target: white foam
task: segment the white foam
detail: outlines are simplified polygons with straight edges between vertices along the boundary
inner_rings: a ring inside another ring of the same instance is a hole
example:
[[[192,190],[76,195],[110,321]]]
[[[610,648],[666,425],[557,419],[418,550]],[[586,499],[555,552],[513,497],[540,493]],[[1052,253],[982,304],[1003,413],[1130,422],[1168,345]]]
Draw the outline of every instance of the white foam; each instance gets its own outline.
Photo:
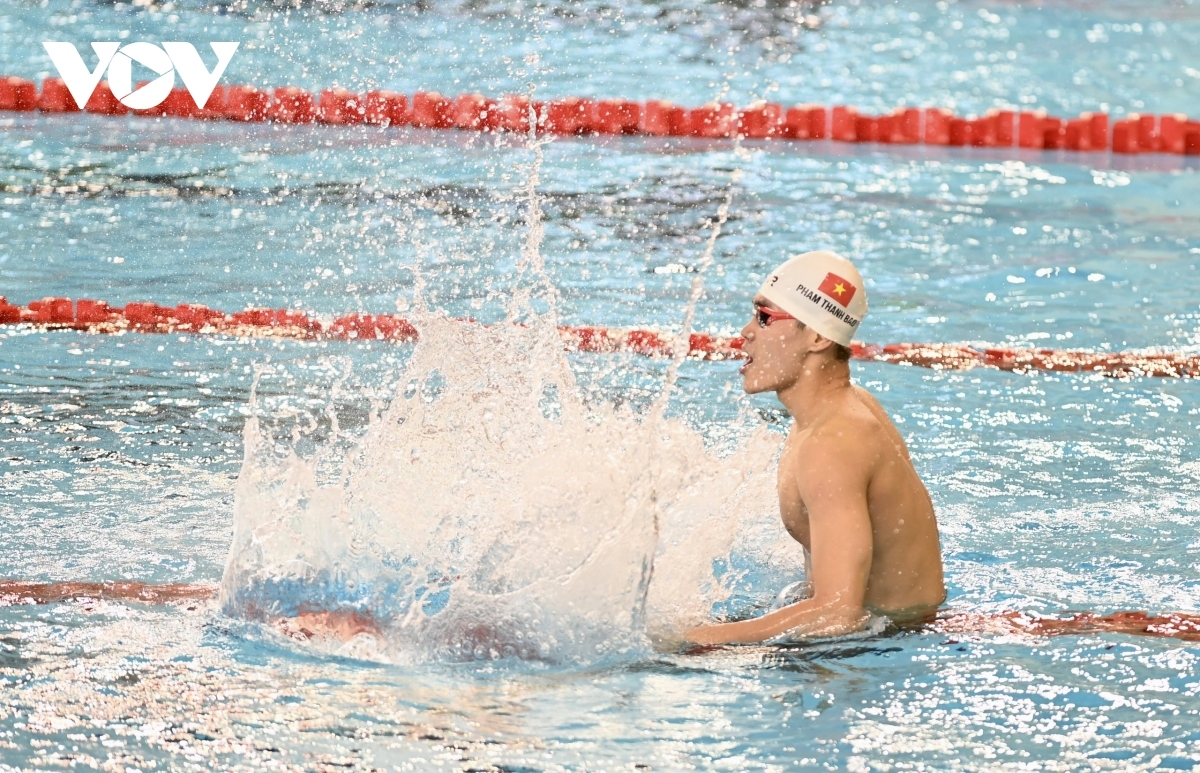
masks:
[[[421,338],[399,382],[408,386],[354,444],[336,484],[318,485],[320,459],[276,454],[279,443],[253,418],[245,428],[245,458],[236,493],[234,539],[222,584],[222,607],[232,615],[258,617],[293,614],[301,608],[351,608],[375,617],[385,629],[387,659],[398,661],[518,658],[580,664],[631,657],[676,639],[683,629],[707,619],[715,603],[726,599],[751,572],[779,575],[767,592],[799,578],[803,552],[780,527],[774,495],[775,461],[781,438],[761,426],[745,428],[746,443],[726,458],[707,447],[701,433],[680,420],[664,418],[663,399],[645,417],[607,405],[585,405],[571,373],[557,330],[554,293],[541,260],[535,162],[527,191],[531,226],[520,264],[548,311],[538,315],[528,292],[515,295],[507,321],[491,326],[460,322],[417,304],[413,316]],[[693,285],[692,304],[699,300],[701,284]]]

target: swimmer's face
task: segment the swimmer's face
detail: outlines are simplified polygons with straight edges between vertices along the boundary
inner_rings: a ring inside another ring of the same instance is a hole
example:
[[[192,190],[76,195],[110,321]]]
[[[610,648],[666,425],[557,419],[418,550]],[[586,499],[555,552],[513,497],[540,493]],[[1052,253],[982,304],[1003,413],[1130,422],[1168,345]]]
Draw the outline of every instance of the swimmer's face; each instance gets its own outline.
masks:
[[[743,352],[748,356],[739,371],[743,378],[743,388],[748,395],[787,389],[799,379],[805,358],[818,337],[812,330],[793,318],[786,318],[778,306],[760,295],[754,298],[754,307],[751,321],[740,331],[744,339]],[[771,315],[774,310],[782,315]]]

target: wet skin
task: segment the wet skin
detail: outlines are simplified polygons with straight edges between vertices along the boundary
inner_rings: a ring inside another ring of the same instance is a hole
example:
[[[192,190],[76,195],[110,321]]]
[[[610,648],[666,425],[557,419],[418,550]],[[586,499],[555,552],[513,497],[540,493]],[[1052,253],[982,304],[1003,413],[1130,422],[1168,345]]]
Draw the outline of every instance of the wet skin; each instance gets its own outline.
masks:
[[[834,343],[794,319],[778,319],[763,327],[755,317],[742,331],[747,359],[741,370],[746,393],[775,392],[794,419],[780,459],[777,488],[782,520],[791,535],[808,550],[811,597],[753,620],[702,626],[687,632],[687,640],[699,644],[759,642],[779,636],[838,635],[863,627],[871,611],[902,619],[926,617],[946,599],[937,524],[930,498],[913,465],[904,441],[878,402],[864,389],[851,385],[848,363],[836,356]],[[771,309],[779,308],[759,296],[754,304]]]

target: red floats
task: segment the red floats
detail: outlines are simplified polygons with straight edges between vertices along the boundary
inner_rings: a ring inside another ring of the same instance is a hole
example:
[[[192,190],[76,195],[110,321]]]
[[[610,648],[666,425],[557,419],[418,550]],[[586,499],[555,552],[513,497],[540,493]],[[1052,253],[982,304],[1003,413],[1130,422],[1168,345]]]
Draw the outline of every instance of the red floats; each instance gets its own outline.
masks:
[[[1184,135],[1184,155],[1200,156],[1200,122],[1190,122],[1185,126]]]
[[[787,109],[784,113],[780,130],[781,135],[790,139],[803,140],[810,139],[809,109],[808,105],[798,105]]]
[[[43,81],[41,95],[38,102],[38,109],[47,113],[79,112],[80,108],[72,96],[63,80],[59,78],[47,78]]]
[[[670,352],[670,347],[668,342],[655,332],[644,330],[632,330],[626,334],[621,342],[621,346],[626,350],[649,356],[665,354]]]
[[[1016,144],[1017,134],[1017,114],[1011,110],[998,110],[994,116],[994,144],[998,147],[1012,147]]]
[[[831,136],[833,140],[844,142],[857,142],[857,110],[852,107],[839,105],[833,107],[831,122]]]
[[[1046,149],[1061,149],[1066,147],[1066,123],[1063,119],[1054,117],[1047,117],[1044,121],[1043,147]]]
[[[1157,130],[1157,117],[1151,114],[1147,115],[1130,114],[1130,119],[1136,121],[1137,131],[1137,142],[1140,149],[1144,151],[1154,151],[1159,149],[1159,136]]]
[[[1139,149],[1137,139],[1138,135],[1136,122],[1128,118],[1114,122],[1112,136],[1112,149],[1113,153],[1130,154],[1138,153]]]
[[[21,322],[21,308],[8,303],[5,297],[0,296],[0,324],[14,324]]]
[[[929,145],[950,145],[950,122],[953,114],[947,109],[931,108],[924,111],[924,142]]]
[[[120,315],[118,311],[110,308],[107,302],[88,299],[79,299],[76,305],[75,322],[84,325],[101,324],[115,321]]]
[[[31,111],[37,108],[39,102],[37,87],[33,82],[13,76],[0,78],[0,110],[15,111]]]
[[[724,342],[707,333],[692,333],[689,337],[689,355],[698,356],[704,358],[708,358],[714,355],[725,355],[724,349],[729,349],[728,345],[722,346]]]
[[[1185,149],[1185,140],[1184,131],[1188,121],[1187,116],[1183,114],[1168,114],[1160,116],[1159,123],[1159,150],[1164,153],[1183,154]]]
[[[922,111],[917,108],[907,108],[897,112],[895,117],[898,131],[893,133],[893,142],[901,142],[905,144],[918,144],[921,140],[921,127]]]
[[[777,104],[760,102],[752,105],[738,115],[737,130],[739,135],[748,139],[763,139],[778,136],[781,132],[783,113],[781,106]]]
[[[799,105],[788,109],[784,115],[781,130],[782,135],[792,139],[824,139],[829,136],[828,125],[828,112],[824,106],[804,105]]]
[[[522,95],[506,95],[500,99],[494,110],[494,117],[489,116],[488,126],[496,130],[520,133],[528,133],[530,125],[530,115],[531,103],[529,97]]]
[[[1086,112],[1069,120],[1047,116],[1046,111],[989,110],[983,117],[964,119],[945,109],[898,108],[887,115],[871,116],[845,105],[827,107],[804,104],[785,109],[778,104],[758,101],[741,110],[731,104],[714,102],[690,110],[665,100],[650,100],[643,104],[623,99],[592,100],[566,96],[543,104],[522,95],[510,95],[496,101],[479,94],[463,94],[452,101],[437,92],[417,92],[410,101],[403,95],[379,89],[360,96],[344,89],[323,90],[319,98],[292,86],[273,89],[273,96],[250,86],[215,87],[202,109],[184,88],[173,89],[161,104],[135,114],[245,121],[270,120],[283,123],[369,124],[387,127],[408,124],[424,128],[527,132],[535,121],[537,130],[558,134],[594,134],[719,138],[741,137],[750,140],[785,138],[796,140],[831,138],[838,141],[1062,150],[1093,152],[1110,149],[1117,153],[1159,152],[1191,155],[1198,123],[1181,114],[1131,114],[1111,124],[1108,114]],[[61,78],[45,78],[39,91],[32,82],[13,77],[0,78],[0,110],[40,110],[49,114],[79,111]],[[83,110],[104,115],[122,115],[132,112],[114,97],[107,83],[101,83],[93,92]]]
[[[880,141],[880,119],[875,117],[862,115],[857,115],[855,118],[855,141],[862,143],[867,142],[875,143]]]
[[[409,118],[407,97],[394,92],[381,90],[369,92],[365,95],[363,121],[368,124],[382,126],[395,126],[407,124]]]
[[[230,120],[242,122],[261,122],[267,119],[270,100],[267,93],[249,85],[234,85],[227,89],[224,111],[225,116]]]
[[[390,315],[377,315],[349,314],[336,319],[325,333],[327,337],[348,339],[375,340],[415,341],[418,337],[418,331],[412,324],[401,318]]]
[[[227,117],[224,111],[226,105],[227,95],[227,89],[223,86],[216,86],[211,93],[203,108],[198,110],[195,116],[202,119],[213,120],[223,120]]]
[[[129,303],[121,310],[111,308],[103,301],[83,299],[73,306],[68,298],[45,298],[21,308],[0,297],[0,324],[26,324],[87,330],[91,333],[117,333],[126,328],[148,333],[188,332],[315,339],[415,341],[419,331],[409,321],[394,315],[347,314],[323,328],[320,322],[295,309],[250,309],[231,315],[197,304],[181,304],[173,308],[151,303]],[[1044,371],[1101,373],[1115,377],[1138,376],[1200,378],[1200,356],[1181,352],[1115,352],[1099,353],[1037,349],[976,349],[959,344],[933,343],[908,343],[877,345],[854,342],[851,347],[856,359],[956,370],[985,366],[1016,372]],[[559,326],[563,346],[570,351],[607,352],[631,351],[649,356],[671,355],[671,337],[652,330]],[[741,357],[744,340],[698,332],[690,335],[689,354],[700,359],[721,360]],[[1187,123],[1184,136],[1196,135],[1200,152],[1200,124]]]
[[[1038,149],[1043,148],[1045,139],[1045,125],[1046,115],[1044,111],[1023,111],[1019,114],[1018,137],[1018,146],[1022,148],[1031,148]]]
[[[1089,117],[1091,150],[1099,150],[1106,150],[1109,146],[1109,117],[1107,113],[1085,113],[1081,115]]]
[[[450,109],[450,121],[454,127],[465,130],[481,131],[486,129],[489,109],[493,104],[481,94],[462,94],[455,98]]]
[[[293,329],[303,331],[308,334],[320,332],[321,328],[320,322],[309,317],[301,312],[287,309],[249,309],[232,314],[229,319],[232,325],[251,327]]]
[[[180,327],[198,331],[208,327],[217,327],[226,320],[225,313],[211,309],[206,306],[197,304],[181,304],[171,311],[171,315],[178,323]]]
[[[548,102],[545,106],[545,117],[542,123],[544,129],[550,133],[567,135],[584,133],[590,130],[593,101],[574,97],[566,97]]]
[[[971,120],[971,128],[970,145],[977,147],[992,147],[996,145],[996,114],[995,112]]]
[[[200,109],[188,91],[183,88],[174,88],[160,105],[161,114],[165,116],[183,118],[193,118],[198,116]]]
[[[421,128],[452,128],[450,110],[451,104],[450,100],[437,92],[418,92],[413,95],[411,116],[410,121],[412,125]]]
[[[274,92],[274,97],[268,109],[268,116],[270,120],[282,123],[314,123],[317,119],[317,111],[316,102],[312,94],[297,87],[288,86],[276,88]]]
[[[717,103],[713,102],[694,109],[690,111],[692,136],[710,138],[725,138],[733,136],[736,127],[735,122],[735,107],[729,103]]]
[[[320,122],[333,125],[347,125],[362,124],[365,113],[362,97],[345,89],[338,88],[321,91],[317,113],[317,118]]]
[[[670,136],[678,137],[691,136],[694,129],[691,111],[682,106],[672,105],[669,110],[668,116]]]
[[[1065,125],[1065,131],[1061,146],[1069,150],[1085,152],[1108,149],[1108,115],[1103,113],[1096,114],[1085,112],[1075,119],[1068,120]]]
[[[1087,151],[1091,149],[1091,135],[1090,118],[1082,117],[1066,121],[1064,147],[1069,150],[1078,151]]]
[[[903,144],[903,138],[900,132],[900,117],[894,113],[878,117],[878,141],[887,144]]]
[[[159,325],[170,325],[173,319],[173,309],[148,302],[133,302],[127,304],[123,310],[124,317],[132,327],[155,328]]]
[[[592,110],[591,129],[597,133],[606,134],[634,134],[638,133],[641,121],[641,107],[638,103],[621,99],[604,99],[595,102]]]
[[[559,332],[569,350],[598,353],[613,353],[620,350],[620,342],[618,337],[612,334],[608,328],[584,326],[580,327],[559,326]]]
[[[116,99],[108,86],[108,82],[104,81],[98,85],[87,102],[84,108],[87,112],[104,115],[124,115],[131,111]]]
[[[640,128],[641,133],[653,136],[667,136],[671,134],[670,116],[673,105],[669,101],[659,100],[651,100],[646,102],[643,107]]]
[[[949,119],[948,136],[948,145],[953,146],[965,146],[971,144],[972,136],[972,122],[962,118],[953,117]]]
[[[44,324],[66,324],[73,323],[75,318],[73,304],[69,298],[45,298],[41,300],[30,302],[28,306],[29,316],[24,320]]]

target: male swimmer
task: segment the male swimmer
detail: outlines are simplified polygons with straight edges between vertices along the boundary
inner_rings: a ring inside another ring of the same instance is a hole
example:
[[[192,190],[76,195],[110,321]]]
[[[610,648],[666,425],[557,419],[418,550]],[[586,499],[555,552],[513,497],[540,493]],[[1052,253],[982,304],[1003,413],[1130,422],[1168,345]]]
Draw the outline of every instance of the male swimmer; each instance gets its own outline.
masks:
[[[754,317],[742,330],[746,360],[740,371],[747,394],[774,392],[794,420],[779,461],[777,487],[781,517],[789,533],[804,546],[808,557],[810,597],[755,619],[697,627],[686,634],[687,640],[699,644],[759,642],[781,636],[837,635],[859,629],[873,612],[897,619],[931,618],[946,596],[937,524],[930,496],[916,471],[900,433],[868,391],[850,383],[850,344],[868,308],[862,277],[851,262],[832,252],[816,251],[793,257],[771,273],[754,298]]]
[[[1179,614],[1149,615],[1145,612],[1120,612],[1103,616],[1084,612],[1065,617],[1028,616],[1019,612],[981,614],[964,611],[937,611],[946,596],[936,520],[929,494],[915,470],[904,441],[878,402],[864,389],[850,384],[850,344],[868,308],[862,277],[849,261],[831,252],[811,252],[790,259],[772,273],[754,298],[754,316],[743,330],[745,362],[741,369],[746,393],[774,392],[794,419],[780,458],[777,488],[783,524],[809,555],[809,598],[751,620],[700,626],[685,633],[687,641],[704,645],[759,642],[785,636],[802,638],[847,633],[862,627],[873,613],[901,622],[924,622],[926,630],[938,632],[1045,635],[1106,632],[1200,640],[1200,616]],[[36,583],[0,580],[0,606],[91,598],[119,599],[151,604],[182,603],[215,597],[214,585],[153,585],[134,582]],[[292,617],[263,620],[297,639],[328,638],[345,641],[361,634],[384,635],[381,623],[357,611],[311,609]]]

